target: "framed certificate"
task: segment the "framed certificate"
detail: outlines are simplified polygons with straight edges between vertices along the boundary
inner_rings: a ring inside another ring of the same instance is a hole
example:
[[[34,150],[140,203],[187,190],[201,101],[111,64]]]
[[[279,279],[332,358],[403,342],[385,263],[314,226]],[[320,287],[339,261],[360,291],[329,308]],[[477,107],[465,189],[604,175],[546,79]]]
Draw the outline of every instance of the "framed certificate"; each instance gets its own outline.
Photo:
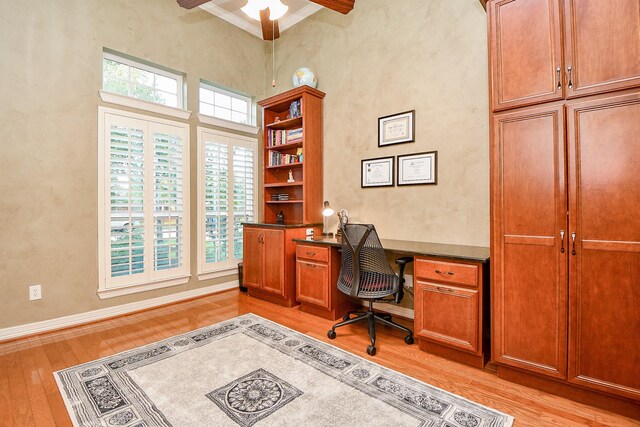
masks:
[[[409,142],[413,142],[415,139],[415,133],[414,124],[415,110],[378,118],[378,147],[389,145]]]
[[[397,156],[397,180],[398,186],[409,185],[416,185],[437,184],[437,150],[431,152],[419,153]]]
[[[394,186],[394,156],[381,158],[361,160],[361,188],[374,187]]]

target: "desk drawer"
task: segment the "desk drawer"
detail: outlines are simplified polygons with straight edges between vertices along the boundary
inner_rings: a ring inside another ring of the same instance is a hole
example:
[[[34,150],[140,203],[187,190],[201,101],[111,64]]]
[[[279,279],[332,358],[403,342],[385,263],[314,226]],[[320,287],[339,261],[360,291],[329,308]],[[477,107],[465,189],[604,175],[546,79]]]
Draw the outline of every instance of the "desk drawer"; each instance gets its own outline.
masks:
[[[321,247],[314,245],[310,245],[298,244],[296,248],[296,255],[297,259],[302,259],[311,260],[319,262],[323,262],[328,263],[329,257],[329,252],[330,248],[326,247]]]
[[[417,278],[433,281],[442,282],[453,283],[475,287],[478,287],[478,278],[479,270],[477,265],[447,262],[443,261],[438,261],[416,257],[415,261],[414,272]]]

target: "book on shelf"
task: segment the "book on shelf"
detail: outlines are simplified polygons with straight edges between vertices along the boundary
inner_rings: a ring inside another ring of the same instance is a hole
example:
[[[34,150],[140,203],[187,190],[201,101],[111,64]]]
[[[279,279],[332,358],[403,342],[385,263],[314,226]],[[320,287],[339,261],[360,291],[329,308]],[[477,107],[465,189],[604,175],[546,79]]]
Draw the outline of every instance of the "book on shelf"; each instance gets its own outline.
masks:
[[[285,154],[278,151],[268,150],[268,167],[286,165],[300,163],[298,155]]]
[[[289,116],[290,118],[294,118],[298,117],[302,115],[302,100],[296,100],[291,102],[289,110]]]
[[[303,138],[303,132],[302,128],[296,128],[298,129],[282,130],[269,129],[267,133],[267,147],[273,147],[286,144],[291,144],[295,143],[302,142]]]

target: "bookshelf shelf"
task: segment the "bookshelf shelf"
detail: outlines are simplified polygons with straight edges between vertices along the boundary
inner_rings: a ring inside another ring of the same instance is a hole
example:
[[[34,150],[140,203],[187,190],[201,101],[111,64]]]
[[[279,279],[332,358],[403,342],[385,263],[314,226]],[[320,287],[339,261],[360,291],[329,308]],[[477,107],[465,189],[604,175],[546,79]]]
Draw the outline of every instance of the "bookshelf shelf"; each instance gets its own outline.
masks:
[[[283,120],[265,125],[269,129],[280,130],[293,129],[291,128],[301,127],[303,123],[303,116]]]
[[[281,169],[286,168],[299,167],[303,165],[302,161],[297,163],[293,163],[280,165],[269,166],[265,166],[266,169]]]
[[[283,151],[303,147],[303,143],[301,140],[300,142],[290,143],[271,146],[267,146],[266,145],[265,150],[270,150]]]
[[[292,183],[287,182],[281,183],[268,183],[264,184],[264,187],[267,188],[289,187],[291,187],[303,186],[305,184],[301,181],[297,181]]]
[[[264,203],[271,204],[300,204],[304,202],[301,200],[293,200],[279,201],[275,201],[269,200]]]

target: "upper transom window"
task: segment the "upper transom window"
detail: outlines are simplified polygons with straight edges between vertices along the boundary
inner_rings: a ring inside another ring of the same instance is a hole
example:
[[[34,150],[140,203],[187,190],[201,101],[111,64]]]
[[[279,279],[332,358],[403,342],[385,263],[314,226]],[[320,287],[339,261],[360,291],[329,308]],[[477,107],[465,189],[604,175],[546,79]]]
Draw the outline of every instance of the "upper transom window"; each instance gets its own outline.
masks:
[[[146,101],[178,108],[183,108],[183,75],[168,71],[105,51],[103,55],[103,90],[114,93]]]
[[[199,93],[199,112],[202,114],[239,123],[253,125],[252,108],[252,101],[250,97],[217,87],[207,83],[201,82]]]

